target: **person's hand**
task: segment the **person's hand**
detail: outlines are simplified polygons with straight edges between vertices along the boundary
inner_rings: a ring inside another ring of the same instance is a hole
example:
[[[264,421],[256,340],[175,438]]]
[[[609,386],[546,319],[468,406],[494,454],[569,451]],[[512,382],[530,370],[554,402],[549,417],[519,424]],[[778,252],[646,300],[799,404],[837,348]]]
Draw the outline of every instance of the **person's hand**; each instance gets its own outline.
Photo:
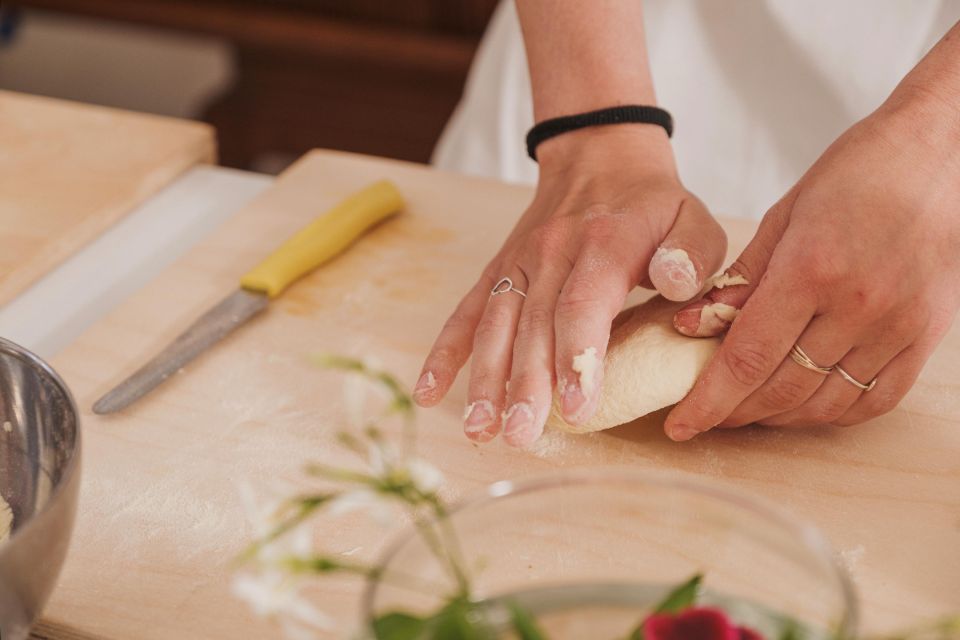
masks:
[[[599,393],[602,364],[614,316],[622,309],[626,295],[636,284],[652,285],[671,300],[689,300],[698,294],[706,277],[718,270],[726,251],[726,235],[700,202],[679,183],[667,137],[661,129],[647,125],[618,125],[580,130],[545,141],[538,149],[541,174],[535,198],[504,244],[448,320],[426,360],[413,397],[422,406],[436,405],[449,390],[459,370],[473,352],[464,425],[466,435],[476,442],[488,442],[502,430],[508,443],[523,447],[538,439],[550,410],[555,380],[561,392],[561,409],[566,420],[577,424],[593,414]],[[516,290],[491,296],[493,287],[507,276]]]
[[[750,284],[714,290],[676,315],[675,326],[686,335],[715,335],[730,327],[724,341],[690,393],[669,415],[664,429],[673,440],[687,440],[716,426],[733,427],[754,423],[775,426],[854,425],[892,410],[914,383],[927,359],[951,325],[960,301],[960,160],[956,107],[925,92],[902,91],[836,141],[782,200],[767,213],[754,239],[727,273],[744,276]],[[795,343],[819,367],[837,366],[826,376],[803,366],[787,355]],[[731,310],[716,303],[742,310],[733,322],[718,321],[716,311]],[[840,369],[865,386],[876,378],[875,388],[866,392],[840,374]]]

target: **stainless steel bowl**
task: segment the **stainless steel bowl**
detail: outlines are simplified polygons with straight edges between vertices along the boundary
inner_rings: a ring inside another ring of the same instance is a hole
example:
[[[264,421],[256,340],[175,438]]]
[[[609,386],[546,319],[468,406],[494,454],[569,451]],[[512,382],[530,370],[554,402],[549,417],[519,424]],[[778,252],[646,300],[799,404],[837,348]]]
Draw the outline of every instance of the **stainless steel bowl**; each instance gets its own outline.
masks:
[[[0,637],[4,640],[21,640],[27,637],[30,626],[38,617],[54,586],[66,553],[76,510],[80,473],[80,445],[79,418],[76,406],[64,382],[46,363],[25,349],[0,338],[0,496],[9,507],[13,520],[8,537],[0,543]]]

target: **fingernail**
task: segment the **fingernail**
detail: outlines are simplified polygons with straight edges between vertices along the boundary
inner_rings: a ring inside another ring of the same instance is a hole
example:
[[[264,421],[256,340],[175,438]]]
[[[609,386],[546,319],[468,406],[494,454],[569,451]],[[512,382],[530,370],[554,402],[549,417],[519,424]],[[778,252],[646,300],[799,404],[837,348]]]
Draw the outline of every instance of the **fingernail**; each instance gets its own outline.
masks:
[[[678,442],[688,441],[698,435],[700,432],[695,428],[681,425],[672,428],[668,434],[671,439]]]
[[[504,437],[511,446],[523,447],[531,444],[539,435],[536,431],[536,416],[530,404],[522,402],[511,406],[503,415],[503,431]]]
[[[677,312],[674,317],[673,323],[678,332],[684,335],[692,337],[698,337],[698,331],[700,323],[700,303],[694,303],[694,304]]]
[[[414,388],[413,393],[414,396],[418,396],[423,395],[435,389],[437,385],[435,377],[432,371],[427,371],[420,377]]]
[[[708,303],[700,301],[676,313],[674,317],[674,326],[680,333],[692,337],[714,337],[726,331],[739,313],[739,309],[727,304],[718,302]]]
[[[573,382],[562,385],[561,402],[561,410],[565,419],[569,422],[576,421],[587,402],[587,397],[583,394],[579,384]]]
[[[682,249],[672,249],[659,247],[650,262],[649,274],[652,282],[659,292],[667,299],[673,301],[683,301],[691,299],[699,293],[701,287],[695,267],[686,251]]]
[[[486,442],[492,439],[496,434],[496,429],[491,430],[490,427],[495,425],[496,419],[494,408],[491,402],[487,400],[478,400],[468,405],[465,411],[464,418],[464,433],[471,439],[480,442]]]

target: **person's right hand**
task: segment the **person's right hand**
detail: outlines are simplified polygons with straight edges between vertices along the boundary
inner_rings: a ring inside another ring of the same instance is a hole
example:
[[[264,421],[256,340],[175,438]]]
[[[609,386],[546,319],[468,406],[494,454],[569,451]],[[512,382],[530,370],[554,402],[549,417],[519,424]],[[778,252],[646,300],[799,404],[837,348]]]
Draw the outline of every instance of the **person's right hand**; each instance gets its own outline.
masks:
[[[668,138],[661,128],[645,125],[617,125],[579,130],[553,138],[539,146],[540,178],[535,198],[504,244],[448,320],[426,360],[413,396],[420,406],[435,406],[449,390],[458,372],[473,351],[464,427],[467,437],[477,442],[488,442],[502,430],[508,443],[526,447],[539,437],[550,410],[555,380],[560,393],[562,415],[572,425],[586,421],[595,411],[602,375],[602,364],[614,316],[621,310],[628,292],[637,284],[654,287],[669,300],[689,300],[698,294],[706,278],[719,268],[726,252],[726,235],[701,202],[683,187],[678,178]],[[491,297],[491,288],[506,276],[526,297],[511,291]]]

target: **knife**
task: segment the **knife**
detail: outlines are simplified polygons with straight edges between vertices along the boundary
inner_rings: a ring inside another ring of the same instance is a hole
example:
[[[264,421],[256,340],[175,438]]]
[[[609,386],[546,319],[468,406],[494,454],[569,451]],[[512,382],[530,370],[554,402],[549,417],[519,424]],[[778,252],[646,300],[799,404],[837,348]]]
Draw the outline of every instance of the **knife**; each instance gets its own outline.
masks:
[[[240,279],[240,288],[205,313],[161,352],[93,405],[94,414],[107,414],[122,410],[152,390],[208,348],[268,306],[270,299],[277,297],[293,282],[340,254],[372,226],[399,211],[404,204],[397,188],[386,179],[355,193],[301,230]]]

